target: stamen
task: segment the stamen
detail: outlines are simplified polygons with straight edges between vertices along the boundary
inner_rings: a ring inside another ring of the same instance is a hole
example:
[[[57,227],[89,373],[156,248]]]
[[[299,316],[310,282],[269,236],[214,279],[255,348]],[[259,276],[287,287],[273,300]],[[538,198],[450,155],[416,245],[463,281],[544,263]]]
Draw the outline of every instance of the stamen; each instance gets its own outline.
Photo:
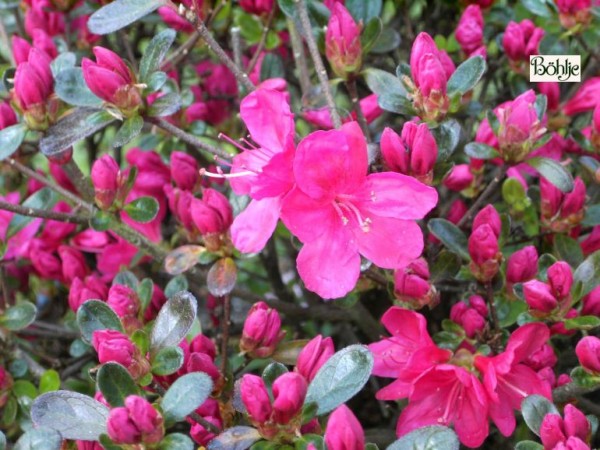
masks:
[[[201,176],[206,176],[212,178],[224,179],[237,178],[252,175],[256,175],[254,172],[248,171],[237,172],[232,174],[224,174],[222,170],[217,166],[217,172],[219,173],[210,172],[204,168],[200,168],[199,172]]]
[[[243,147],[242,145],[232,139],[228,136],[222,133],[219,133],[218,136],[219,139],[222,139],[229,143],[235,147],[242,151],[247,151],[248,149]]]
[[[369,232],[370,230],[371,219],[367,217],[367,218],[363,219],[360,212],[356,206],[352,203],[348,201],[344,201],[339,203],[340,207],[345,209],[354,215],[359,225],[363,232]]]
[[[348,219],[343,213],[340,207],[336,201],[334,201],[333,204],[334,208],[342,221],[343,225],[347,225],[349,221]]]

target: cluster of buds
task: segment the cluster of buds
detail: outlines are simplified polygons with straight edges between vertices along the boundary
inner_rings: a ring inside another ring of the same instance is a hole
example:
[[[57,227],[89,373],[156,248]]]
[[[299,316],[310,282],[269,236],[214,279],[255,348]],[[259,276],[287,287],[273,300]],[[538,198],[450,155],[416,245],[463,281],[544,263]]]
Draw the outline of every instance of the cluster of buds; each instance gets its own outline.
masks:
[[[531,20],[526,19],[518,23],[510,21],[505,31],[502,42],[505,52],[513,69],[517,72],[521,73],[529,69],[529,56],[539,54],[539,45],[544,36],[544,29],[535,26]]]
[[[419,258],[411,263],[405,268],[395,271],[394,278],[394,295],[401,301],[409,304],[414,308],[419,309],[425,306],[432,308],[439,303],[439,295],[434,285],[429,282],[430,274],[427,262],[424,258]]]
[[[91,179],[95,192],[95,201],[99,208],[103,210],[108,210],[116,203],[117,208],[121,206],[125,199],[131,187],[127,185],[127,177],[121,171],[117,163],[112,156],[105,154],[94,162],[91,171]]]
[[[468,241],[468,250],[471,258],[470,269],[476,279],[483,283],[491,281],[498,272],[502,258],[502,254],[499,250],[499,239],[502,226],[500,217],[498,213],[492,205],[488,205],[475,216],[473,223],[472,232]]]
[[[455,69],[454,65],[447,53],[439,50],[430,35],[422,31],[417,37],[411,49],[410,62],[412,81],[404,80],[411,87],[413,104],[419,117],[426,121],[441,121],[445,116],[449,107],[449,99],[447,95],[447,81]]]
[[[561,191],[551,183],[542,177],[540,181],[541,211],[541,221],[544,226],[553,231],[561,233],[569,231],[578,225],[583,219],[585,212],[586,186],[579,176],[575,180],[573,189],[570,193],[566,194]]]
[[[426,123],[417,124],[414,122],[406,122],[403,127],[402,132],[400,136],[390,128],[385,127],[381,139],[381,150],[383,159],[389,169],[393,171],[412,176],[424,183],[431,184],[433,180],[433,172],[438,153],[437,144]]]
[[[92,344],[98,355],[98,359],[101,365],[108,362],[115,362],[120,364],[125,367],[134,379],[139,380],[149,373],[150,369],[150,365],[146,358],[141,353],[137,346],[131,341],[127,335],[115,330],[96,330],[92,336]]]
[[[207,422],[221,429],[223,426],[223,422],[218,401],[209,397],[199,408],[196,409],[196,413]],[[198,445],[206,447],[209,442],[216,437],[216,434],[205,428],[206,427],[190,418],[188,420],[191,425],[190,435]]]
[[[557,414],[552,413],[544,415],[540,428],[539,433],[544,449],[562,449],[587,450],[591,448],[589,445],[592,431],[590,423],[582,411],[570,404],[567,404],[564,409],[564,419]]]
[[[349,12],[342,3],[335,3],[327,26],[325,41],[326,56],[335,74],[341,78],[346,79],[352,76],[358,72],[362,65],[362,50],[360,38],[362,24],[357,24]]]
[[[164,435],[163,417],[160,414],[145,398],[134,395],[131,395],[125,398],[123,407],[116,407],[111,410],[107,422],[108,435],[115,444],[146,444],[150,445],[159,443],[162,439]]]
[[[243,329],[240,344],[240,350],[248,354],[253,357],[264,358],[273,354],[279,342],[283,339],[285,332],[281,330],[281,320],[278,312],[270,307],[264,302],[261,301],[254,304],[248,313]]]
[[[240,385],[241,398],[250,419],[264,438],[271,440],[285,440],[285,436],[293,436],[299,431],[301,424],[301,412],[308,386],[304,377],[297,372],[289,372],[280,376],[273,382],[272,389],[273,399],[272,403],[264,380],[256,375],[247,374],[242,377]]]
[[[537,317],[547,317],[551,316],[558,319],[563,318],[568,311],[571,305],[571,295],[570,293],[573,282],[573,276],[571,268],[569,264],[560,260],[547,269],[547,283],[534,279],[523,284],[523,291],[525,300],[529,307],[531,314]]]
[[[468,303],[463,301],[459,302],[452,306],[450,314],[450,318],[464,329],[465,334],[468,338],[473,339],[476,335],[484,330],[486,323],[486,319],[488,315],[488,308],[484,299],[478,295],[473,295],[468,299]]]
[[[592,12],[592,0],[554,0],[559,12],[559,19],[562,26],[567,29],[571,30],[575,28],[582,28],[588,25],[591,21],[593,17]]]
[[[94,94],[107,103],[113,106],[125,117],[129,117],[135,113],[142,105],[141,86],[136,83],[136,78],[133,72],[117,54],[103,47],[95,46],[93,50],[97,62],[95,62],[87,58],[83,58],[82,63],[83,76],[88,87]]]
[[[531,245],[523,248],[513,253],[508,259],[506,273],[506,288],[509,293],[513,292],[512,288],[515,283],[522,283],[531,280],[537,275],[538,269],[538,254],[536,248]]]
[[[455,33],[456,39],[467,57],[478,56],[486,57],[487,53],[483,35],[484,27],[484,20],[480,5],[473,4],[467,7],[463,13],[460,19]]]

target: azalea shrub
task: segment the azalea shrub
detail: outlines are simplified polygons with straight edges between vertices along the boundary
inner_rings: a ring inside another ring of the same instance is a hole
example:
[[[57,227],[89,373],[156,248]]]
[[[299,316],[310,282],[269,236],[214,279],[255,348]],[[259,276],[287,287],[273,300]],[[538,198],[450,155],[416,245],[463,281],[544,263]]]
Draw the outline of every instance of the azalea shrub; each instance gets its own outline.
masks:
[[[0,449],[157,450],[457,450],[461,448],[538,450],[585,450],[597,445],[600,387],[600,4],[597,0],[57,0],[0,0]],[[530,82],[531,55],[578,55],[580,82]]]

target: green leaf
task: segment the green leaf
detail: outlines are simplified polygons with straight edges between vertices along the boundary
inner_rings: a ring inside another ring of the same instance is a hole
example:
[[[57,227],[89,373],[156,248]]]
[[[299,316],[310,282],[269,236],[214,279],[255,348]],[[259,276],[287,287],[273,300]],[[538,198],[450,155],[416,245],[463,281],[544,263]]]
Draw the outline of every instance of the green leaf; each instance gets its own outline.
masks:
[[[525,161],[527,164],[535,169],[551,183],[563,192],[568,193],[573,189],[574,183],[571,174],[560,164],[552,159],[540,157],[534,157]]]
[[[346,0],[345,5],[352,16],[357,23],[361,21],[364,24],[369,22],[372,18],[380,16],[382,8],[382,0],[371,0],[367,1],[363,0]]]
[[[271,357],[275,361],[288,365],[296,365],[299,354],[309,341],[305,339],[299,339],[297,340],[286,341],[279,344],[274,352]]]
[[[588,206],[586,211],[585,216],[581,224],[584,226],[595,226],[600,224],[600,204],[593,204],[595,205]]]
[[[201,372],[193,372],[178,378],[171,386],[165,394],[161,401],[161,406],[165,420],[172,422],[180,421],[204,403],[212,391],[213,387],[212,379],[206,374]]]
[[[25,124],[19,123],[0,130],[0,161],[9,157],[17,151],[24,139],[27,132],[27,128]]]
[[[559,414],[557,408],[546,398],[540,395],[531,395],[524,399],[521,405],[521,409],[523,417],[529,429],[539,436],[540,427],[543,419],[547,414]]]
[[[563,260],[573,267],[578,266],[583,261],[584,257],[583,253],[579,244],[576,240],[566,235],[560,234],[554,235],[554,252],[559,260]]]
[[[502,197],[508,204],[513,205],[521,202],[525,200],[527,196],[525,190],[523,186],[517,179],[511,177],[504,180],[502,187]]]
[[[515,449],[516,450],[544,450],[544,446],[536,442],[528,440],[524,440],[526,441],[521,441],[516,444]]]
[[[288,372],[288,370],[285,365],[278,362],[273,362],[268,365],[264,370],[262,374],[262,377],[266,385],[270,388],[275,380],[280,376]]]
[[[378,104],[382,109],[400,114],[410,114],[412,107],[407,92],[400,79],[392,74],[379,69],[369,68],[363,71],[366,82],[370,90],[378,96]]]
[[[40,395],[33,403],[31,409],[31,420],[36,427],[47,427],[58,431],[64,439],[83,440],[98,440],[99,436],[107,432],[106,425],[109,412],[107,407],[90,397],[76,392],[64,391],[57,391]]]
[[[468,250],[468,241],[466,236],[458,227],[445,219],[437,218],[435,219],[431,219],[428,223],[428,229],[433,234],[452,252],[457,254],[468,261],[470,258]]]
[[[151,362],[152,372],[154,375],[165,376],[175,373],[184,363],[184,354],[182,348],[178,347],[165,347],[160,349],[157,354],[153,357]]]
[[[459,450],[460,444],[457,436],[455,432],[449,428],[442,426],[433,425],[420,428],[413,431],[407,434],[389,446],[386,450]]]
[[[246,426],[235,426],[228,429],[209,442],[207,446],[207,450],[246,450],[254,443],[262,439],[260,433],[254,428]],[[279,2],[281,5],[281,0]]]
[[[37,313],[36,307],[33,303],[26,301],[22,301],[7,309],[0,317],[0,326],[12,331],[17,331],[28,327],[35,320]]]
[[[171,92],[157,98],[150,106],[148,109],[148,115],[152,117],[160,117],[169,116],[175,113],[181,109],[182,105],[182,100],[180,95],[176,92]]]
[[[359,345],[351,345],[336,353],[321,367],[308,387],[305,404],[313,402],[318,404],[318,414],[321,415],[329,412],[348,400],[361,390],[368,380],[372,370],[374,361],[371,353],[366,347]]]
[[[91,344],[93,332],[97,330],[111,329],[124,332],[119,318],[116,314],[105,302],[98,300],[88,300],[79,308],[76,315],[78,325],[81,331],[83,340]]]
[[[179,433],[171,433],[164,437],[164,439],[160,442],[158,446],[158,450],[194,450],[195,446],[193,441],[187,436],[183,434]]]
[[[394,50],[400,46],[401,42],[401,37],[399,33],[394,28],[390,27],[384,28],[379,37],[374,44],[370,49],[370,53],[380,54],[384,54]]]
[[[596,251],[596,252],[587,257],[577,268],[574,273],[574,286],[581,282],[582,286],[581,297],[582,297],[590,293],[596,286],[600,285],[600,251]]]
[[[126,286],[136,291],[139,285],[139,282],[135,274],[130,271],[126,270],[122,270],[115,276],[112,282],[112,286],[117,284]]]
[[[498,118],[496,114],[493,110],[488,110],[486,113],[486,117],[491,128],[495,136],[496,135],[497,136],[499,132],[500,127],[500,123]]]
[[[112,223],[112,219],[111,214],[103,211],[96,211],[94,216],[90,220],[90,226],[96,231],[105,231],[109,230]]]
[[[139,284],[136,290],[141,304],[140,311],[146,311],[151,302],[152,297],[154,289],[153,281],[149,278],[144,278]]]
[[[82,107],[72,111],[47,130],[45,135],[40,141],[40,149],[46,157],[58,156],[77,142],[97,132],[117,119],[107,112],[93,108]]]
[[[140,223],[147,223],[153,220],[158,213],[159,207],[157,200],[155,198],[146,196],[144,197],[140,197],[125,205],[124,210],[133,221]]]
[[[599,326],[600,326],[600,318],[593,316],[580,316],[573,318],[564,320],[565,328],[569,330],[573,329],[586,330],[590,330]]]
[[[534,106],[539,120],[541,121],[543,118],[546,112],[547,106],[547,98],[545,94],[538,94],[535,101]]]
[[[51,70],[56,82],[56,78],[58,74],[65,70],[74,68],[77,61],[77,54],[70,52],[65,52],[58,55],[51,63]]]
[[[42,427],[40,428],[32,429],[28,431],[20,437],[13,448],[15,450],[60,450],[61,448],[63,438],[61,436],[57,431],[47,427]]]
[[[91,107],[100,107],[103,101],[95,95],[88,87],[84,79],[82,69],[78,67],[63,70],[55,76],[55,91],[58,97],[66,103],[74,106]]]
[[[183,275],[178,275],[171,279],[166,285],[164,293],[167,298],[170,298],[176,294],[181,291],[186,291],[189,287],[187,278]]]
[[[237,270],[235,262],[232,258],[222,258],[215,262],[209,271],[207,277],[207,288],[212,295],[219,297],[229,294],[235,286],[237,278]]]
[[[481,78],[487,69],[487,65],[485,59],[481,56],[475,56],[468,59],[458,66],[448,81],[447,86],[447,92],[450,97],[457,93],[463,95],[474,87]]]
[[[51,210],[57,202],[58,198],[55,192],[48,187],[44,187],[27,198],[21,205],[25,207],[37,209]],[[9,238],[13,236],[24,228],[35,219],[34,217],[19,215],[21,214],[14,214],[8,226],[8,229],[6,233],[6,237]]]
[[[550,18],[553,16],[552,12],[548,7],[545,0],[522,0],[521,3],[525,8],[536,16],[546,18]]]
[[[135,115],[125,120],[116,134],[113,139],[112,146],[115,148],[123,146],[128,143],[140,134],[144,125],[144,121],[142,117],[138,115]]]
[[[28,397],[26,398],[32,399],[36,398],[38,394],[38,391],[34,385],[30,381],[21,379],[22,380],[16,380],[13,385],[12,390],[13,394],[19,399],[23,397]]]
[[[156,92],[164,86],[168,79],[167,73],[160,71],[156,71],[149,75],[146,82],[147,88],[146,88],[148,92]]]
[[[285,70],[283,62],[280,56],[272,53],[267,53],[264,58],[261,64],[260,71],[260,80],[263,81],[274,78],[285,78]]]
[[[158,8],[167,4],[167,0],[117,0],[105,6],[104,6],[91,15],[87,25],[90,32],[101,35],[108,34],[118,30],[134,22],[152,12]]]
[[[176,37],[176,31],[172,29],[168,28],[153,37],[145,51],[139,66],[139,76],[142,83],[146,82],[149,75],[158,70],[169,49],[172,45]]]
[[[156,319],[150,334],[150,347],[151,355],[156,355],[161,348],[178,346],[181,341],[187,334],[191,328],[196,317],[197,307],[197,299],[190,293],[185,291],[181,291],[170,298],[162,307]]]
[[[361,45],[363,54],[367,54],[377,41],[381,34],[383,29],[383,25],[382,20],[378,17],[374,17],[369,20],[367,24],[363,30],[360,37],[361,41]]]
[[[456,254],[445,250],[442,250],[432,263],[430,268],[431,274],[429,282],[432,284],[443,280],[453,278],[459,270],[461,265],[461,260]]]
[[[136,384],[125,367],[117,363],[109,362],[101,366],[97,373],[96,381],[98,388],[108,403],[113,407],[123,406],[125,398],[131,395],[138,395],[139,391]]]
[[[572,381],[575,385],[586,389],[597,388],[600,383],[600,378],[588,372],[581,366],[577,366],[572,370],[570,374]]]
[[[44,372],[40,378],[39,388],[39,392],[43,394],[44,393],[59,390],[61,381],[59,373],[53,369],[49,369]]]
[[[445,161],[451,156],[456,149],[460,140],[461,131],[462,131],[460,124],[454,119],[450,119],[443,122],[430,130],[435,138],[438,148],[438,152],[437,161]]]
[[[480,159],[490,159],[495,158],[500,156],[495,148],[486,144],[478,142],[471,142],[466,144],[464,150],[465,154],[473,158]]]

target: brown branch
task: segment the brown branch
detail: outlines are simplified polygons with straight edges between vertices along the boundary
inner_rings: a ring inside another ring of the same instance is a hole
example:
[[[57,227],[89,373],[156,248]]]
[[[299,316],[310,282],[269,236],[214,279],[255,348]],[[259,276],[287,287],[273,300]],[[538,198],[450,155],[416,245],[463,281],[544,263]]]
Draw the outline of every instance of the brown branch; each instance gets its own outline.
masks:
[[[561,386],[553,390],[553,398],[554,402],[559,403],[563,403],[580,396],[586,394],[593,392],[600,389],[600,386],[586,387],[582,387],[577,385],[573,382],[566,384]]]
[[[508,169],[505,163],[504,165],[499,168],[495,176],[473,204],[457,224],[459,228],[468,223],[485,201],[486,201],[495,193],[498,186],[503,179]]]
[[[163,62],[161,66],[161,70],[168,70],[172,68],[175,68],[186,59],[189,54],[191,50],[201,38],[200,32],[195,31],[181,46],[176,49],[168,59]]]
[[[298,70],[298,77],[302,94],[305,95],[310,91],[312,86],[309,75],[306,57],[304,51],[303,44],[295,25],[293,21],[288,18],[287,20],[287,24],[290,35],[290,39],[292,47],[295,63]]]
[[[90,217],[76,215],[69,213],[65,213],[56,211],[46,210],[19,205],[14,204],[0,200],[0,210],[3,210],[11,212],[24,216],[54,220],[62,222],[72,223],[84,225],[88,224]]]
[[[62,167],[65,172],[69,177],[74,184],[77,190],[82,197],[85,201],[93,203],[94,199],[94,190],[90,182],[87,178],[81,171],[79,167],[73,159],[71,159],[66,163]]]

